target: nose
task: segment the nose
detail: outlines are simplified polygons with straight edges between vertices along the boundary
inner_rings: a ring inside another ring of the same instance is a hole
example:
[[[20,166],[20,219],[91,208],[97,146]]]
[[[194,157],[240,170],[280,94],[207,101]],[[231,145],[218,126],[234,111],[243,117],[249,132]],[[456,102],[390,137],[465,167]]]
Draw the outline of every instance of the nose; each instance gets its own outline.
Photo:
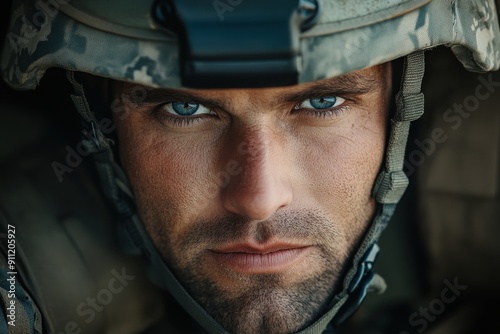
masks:
[[[292,200],[292,188],[288,178],[290,165],[286,162],[286,156],[282,141],[277,138],[275,133],[269,129],[254,129],[244,132],[240,131],[236,140],[228,140],[226,147],[224,158],[229,159],[236,164],[238,173],[231,177],[227,185],[221,190],[222,204],[227,211],[252,220],[266,220],[276,211],[289,205]]]

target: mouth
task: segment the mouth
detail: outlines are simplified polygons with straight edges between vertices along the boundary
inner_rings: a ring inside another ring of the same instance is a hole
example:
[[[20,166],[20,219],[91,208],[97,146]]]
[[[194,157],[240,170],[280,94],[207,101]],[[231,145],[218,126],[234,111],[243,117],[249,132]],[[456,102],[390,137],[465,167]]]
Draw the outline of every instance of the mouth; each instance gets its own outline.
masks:
[[[249,244],[238,244],[226,246],[215,250],[211,250],[211,256],[215,259],[217,263],[221,264],[241,273],[254,274],[261,274],[281,272],[291,268],[303,259],[311,250],[312,246],[297,245],[291,244],[276,243],[261,246],[257,246]]]

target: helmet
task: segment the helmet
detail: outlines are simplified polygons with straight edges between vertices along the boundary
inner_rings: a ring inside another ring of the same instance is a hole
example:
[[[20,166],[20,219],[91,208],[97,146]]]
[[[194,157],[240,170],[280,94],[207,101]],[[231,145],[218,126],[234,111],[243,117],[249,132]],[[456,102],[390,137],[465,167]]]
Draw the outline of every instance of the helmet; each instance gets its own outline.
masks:
[[[420,88],[424,70],[424,51],[440,45],[448,46],[467,69],[473,71],[490,71],[500,68],[500,33],[495,2],[490,0],[451,1],[441,0],[336,1],[326,0],[225,1],[179,0],[136,1],[55,0],[47,1],[14,0],[11,21],[1,59],[3,77],[10,86],[19,89],[34,89],[48,68],[59,67],[67,70],[75,91],[72,100],[85,121],[84,143],[94,154],[106,195],[127,218],[121,229],[128,251],[145,253],[150,261],[151,276],[160,284],[166,287],[182,306],[210,333],[225,333],[224,329],[190,296],[161,259],[139,219],[133,205],[134,199],[120,166],[114,162],[112,149],[105,135],[96,127],[97,121],[87,101],[84,88],[74,77],[73,72],[83,72],[102,77],[159,87],[175,88],[273,87],[315,81],[405,57],[401,89],[396,98],[397,110],[392,119],[384,166],[373,187],[373,194],[379,204],[378,212],[355,255],[351,268],[345,275],[341,292],[335,296],[327,313],[301,333],[320,333],[330,324],[336,326],[345,320],[361,302],[369,288],[383,287],[382,280],[371,271],[378,249],[377,243],[408,183],[403,167],[404,153],[410,122],[419,118],[423,112],[423,96]]]
[[[111,2],[54,0],[46,3],[14,0],[10,28],[2,54],[2,69],[5,80],[15,88],[34,89],[48,68],[56,67],[85,72],[100,76],[162,87],[180,87],[184,84],[181,76],[190,65],[195,73],[216,75],[236,69],[249,73],[256,69],[295,73],[293,79],[298,83],[313,81],[382,63],[422,50],[441,45],[448,45],[465,67],[473,71],[489,71],[497,68],[499,55],[495,1],[461,1],[423,0],[359,1],[351,2],[318,0],[302,1],[279,1],[272,5],[262,2],[261,7],[251,8],[240,0],[231,0],[221,9],[217,4],[222,2],[187,1],[175,11],[166,11],[184,22],[170,25],[163,23],[171,20],[161,9],[174,1]],[[294,32],[292,10],[285,4],[291,4],[293,9],[300,8],[315,20],[307,29],[301,28],[300,19]],[[192,13],[211,13],[201,29],[189,29],[189,20],[204,19],[188,16]],[[262,34],[280,21],[286,27],[274,35]],[[250,23],[261,25],[263,30],[250,33],[244,27]],[[282,67],[272,70],[280,61],[288,59],[295,64],[281,63]],[[255,40],[264,45],[255,51]],[[287,40],[276,46],[275,40]],[[261,84],[272,86],[268,79]],[[180,50],[184,59],[179,59]],[[314,8],[307,12],[307,6]]]

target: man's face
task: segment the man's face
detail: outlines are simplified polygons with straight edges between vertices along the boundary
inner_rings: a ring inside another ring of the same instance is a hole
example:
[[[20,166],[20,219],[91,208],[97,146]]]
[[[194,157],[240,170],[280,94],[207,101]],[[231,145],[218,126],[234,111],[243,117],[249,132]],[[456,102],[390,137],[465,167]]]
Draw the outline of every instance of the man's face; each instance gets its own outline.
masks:
[[[283,88],[193,90],[147,89],[146,100],[130,109],[125,119],[116,118],[120,145],[121,162],[133,188],[140,216],[157,249],[178,278],[197,301],[229,331],[237,333],[288,333],[303,329],[317,318],[340,286],[340,278],[374,213],[375,204],[371,196],[372,185],[381,166],[385,144],[387,114],[390,85],[390,65],[387,64],[316,82]],[[132,84],[120,84],[119,95],[126,97],[135,90]]]

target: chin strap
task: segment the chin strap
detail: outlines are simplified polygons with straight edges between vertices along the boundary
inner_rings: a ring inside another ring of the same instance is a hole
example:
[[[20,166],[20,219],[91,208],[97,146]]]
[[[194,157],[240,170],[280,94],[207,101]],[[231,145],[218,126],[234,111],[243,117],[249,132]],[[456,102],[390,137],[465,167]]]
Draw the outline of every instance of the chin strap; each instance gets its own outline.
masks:
[[[421,90],[421,86],[425,69],[424,55],[424,51],[418,51],[406,57],[403,70],[403,76],[400,90],[396,96],[396,112],[391,122],[391,131],[387,148],[385,166],[383,171],[379,175],[374,185],[373,194],[379,204],[394,204],[398,203],[405,191],[408,185],[408,179],[403,170],[406,146],[411,122],[417,120],[423,115],[424,109],[424,96]]]
[[[297,334],[322,334],[331,333],[355,312],[369,291],[384,292],[385,284],[382,278],[373,272],[373,264],[379,249],[377,242],[381,233],[387,225],[399,200],[407,187],[408,180],[403,171],[403,163],[410,122],[419,118],[423,112],[423,96],[420,91],[424,70],[424,51],[419,51],[406,57],[401,89],[397,96],[397,111],[391,122],[391,130],[384,167],[375,184],[373,194],[379,204],[377,213],[353,259],[353,264],[343,281],[343,290],[333,298],[328,312],[307,328]],[[138,216],[135,208],[133,193],[121,168],[114,160],[110,143],[97,126],[98,122],[86,99],[83,86],[76,81],[73,72],[68,72],[68,77],[74,88],[72,99],[84,122],[83,144],[93,154],[104,192],[107,198],[113,203],[124,218],[118,229],[125,251],[130,254],[143,254],[148,258],[150,274],[153,281],[168,290],[181,306],[210,334],[228,334],[187,292],[167,266],[157,251]]]
[[[379,210],[354,259],[354,267],[348,272],[344,282],[344,293],[349,296],[342,307],[336,314],[333,321],[334,326],[337,327],[351,316],[360,305],[366,295],[366,292],[376,288],[380,289],[384,284],[381,277],[373,273],[373,262],[378,250],[377,243],[381,233],[385,229],[408,185],[408,179],[403,170],[406,146],[411,122],[420,118],[424,111],[424,96],[421,91],[421,87],[425,69],[425,52],[421,50],[406,56],[404,63],[401,87],[396,97],[396,111],[391,121],[391,127],[384,166],[375,183],[373,190],[373,196],[379,204]]]

